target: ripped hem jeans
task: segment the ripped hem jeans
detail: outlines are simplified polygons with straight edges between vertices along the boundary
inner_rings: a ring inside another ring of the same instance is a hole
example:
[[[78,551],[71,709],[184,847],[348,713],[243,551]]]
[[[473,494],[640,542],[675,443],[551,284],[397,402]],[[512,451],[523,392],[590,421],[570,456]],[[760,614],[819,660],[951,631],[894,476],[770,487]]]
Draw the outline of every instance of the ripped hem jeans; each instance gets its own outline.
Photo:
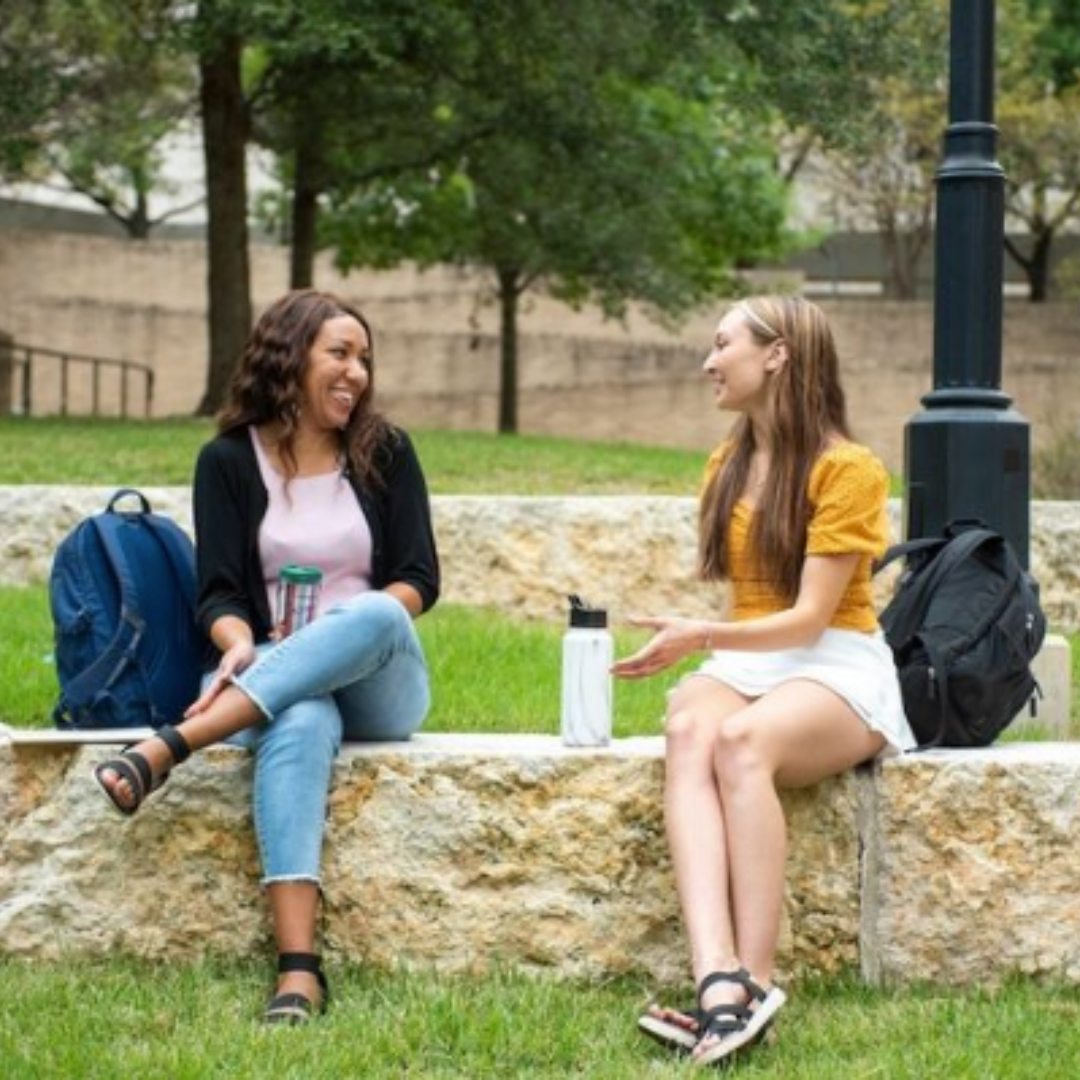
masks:
[[[343,741],[404,741],[418,730],[430,706],[430,693],[427,667],[411,616],[400,602],[382,592],[367,592],[335,607],[282,642],[260,645],[256,662],[232,681],[263,713],[265,720],[232,736],[228,742],[249,748],[255,754],[254,817],[262,861],[264,884],[293,881],[321,882],[321,853],[333,763]]]

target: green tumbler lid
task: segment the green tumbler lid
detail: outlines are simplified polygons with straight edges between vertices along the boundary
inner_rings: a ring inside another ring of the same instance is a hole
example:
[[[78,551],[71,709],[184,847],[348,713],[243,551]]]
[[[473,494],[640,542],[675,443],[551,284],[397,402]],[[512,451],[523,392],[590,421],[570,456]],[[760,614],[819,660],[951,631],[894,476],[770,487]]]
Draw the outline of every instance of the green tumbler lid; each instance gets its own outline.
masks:
[[[296,565],[289,564],[283,567],[280,573],[280,579],[287,582],[298,584],[316,584],[322,581],[322,571],[316,567]]]

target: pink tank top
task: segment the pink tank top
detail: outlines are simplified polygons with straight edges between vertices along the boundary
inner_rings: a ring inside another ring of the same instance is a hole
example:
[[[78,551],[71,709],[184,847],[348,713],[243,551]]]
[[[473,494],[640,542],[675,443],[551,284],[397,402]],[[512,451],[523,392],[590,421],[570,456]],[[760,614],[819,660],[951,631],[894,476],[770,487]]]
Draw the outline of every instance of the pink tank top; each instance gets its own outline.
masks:
[[[283,566],[293,564],[318,567],[323,573],[323,584],[315,615],[321,614],[334,605],[370,589],[372,540],[369,525],[352,488],[341,470],[319,475],[293,478],[286,487],[285,479],[272,465],[254,427],[250,427],[250,433],[261,475],[268,493],[268,507],[259,529],[259,551],[270,610],[274,612],[280,571]]]

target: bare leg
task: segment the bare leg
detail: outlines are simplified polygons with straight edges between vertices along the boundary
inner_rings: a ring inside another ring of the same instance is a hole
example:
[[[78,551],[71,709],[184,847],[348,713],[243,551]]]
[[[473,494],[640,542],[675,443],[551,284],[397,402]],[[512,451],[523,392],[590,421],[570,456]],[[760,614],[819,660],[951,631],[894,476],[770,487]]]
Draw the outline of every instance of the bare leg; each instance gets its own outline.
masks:
[[[683,917],[690,946],[695,983],[710,972],[730,966],[737,954],[735,927],[731,909],[726,827],[713,763],[723,721],[746,707],[748,701],[728,687],[703,677],[688,680],[673,698],[667,722],[665,793],[665,821]]]
[[[748,701],[729,688],[705,677],[688,679],[673,695],[667,716],[664,805],[667,835],[686,932],[689,940],[695,986],[710,972],[738,967],[734,923],[731,910],[726,830],[713,761],[723,719],[745,708]],[[690,1019],[672,1009],[653,1009],[653,1016],[685,1028]]]
[[[275,882],[267,888],[278,953],[314,953],[319,895],[318,887],[313,881]],[[320,1002],[321,990],[315,974],[299,971],[279,975],[276,993],[299,993],[309,999],[317,1008]]]
[[[739,959],[759,984],[768,986],[772,978],[784,893],[786,850],[786,828],[777,786],[797,787],[810,785],[842,772],[878,754],[885,739],[872,731],[839,696],[817,683],[798,681],[783,685],[724,722],[716,744],[715,767],[727,837],[734,934]],[[711,990],[704,1004],[747,1003],[747,994],[736,985],[725,984]],[[707,1052],[716,1040],[705,1039],[696,1052]]]

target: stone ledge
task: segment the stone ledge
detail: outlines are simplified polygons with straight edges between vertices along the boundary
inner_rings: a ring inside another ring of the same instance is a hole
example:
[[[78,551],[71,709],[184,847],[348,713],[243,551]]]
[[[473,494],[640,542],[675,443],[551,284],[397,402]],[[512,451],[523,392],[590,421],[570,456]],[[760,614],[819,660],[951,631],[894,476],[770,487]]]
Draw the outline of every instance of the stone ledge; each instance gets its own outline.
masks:
[[[410,965],[448,971],[482,970],[498,963],[570,977],[639,973],[661,982],[685,979],[687,959],[662,828],[662,739],[622,739],[603,751],[566,750],[551,736],[427,735],[406,744],[347,747],[337,762],[325,856],[325,944],[330,955],[380,966]],[[784,978],[858,965],[871,981],[988,982],[1022,971],[1080,982],[1080,745],[1011,744],[980,751],[938,751],[893,759],[784,797],[790,837],[787,901],[779,964]],[[184,766],[135,819],[117,817],[93,788],[90,769],[108,750],[94,747],[0,746],[0,952],[50,958],[116,951],[167,960],[204,954],[240,955],[270,950],[249,811],[251,766],[244,751],[216,747]]]
[[[1080,745],[1055,743],[1015,743],[983,750],[921,752],[888,763],[867,790],[861,960],[864,975],[875,982],[938,981],[955,984],[1001,980],[1014,972],[1080,981]]]
[[[551,736],[432,735],[401,744],[347,747],[337,762],[324,861],[326,947],[330,954],[378,965],[419,965],[450,971],[483,969],[497,963],[587,977],[640,971],[663,982],[683,977],[686,961],[661,817],[662,739],[623,739],[603,751],[566,750]],[[236,955],[270,949],[249,812],[251,766],[246,752],[215,747],[181,768],[135,819],[114,814],[92,785],[92,764],[110,752],[102,748],[9,746],[0,749],[0,950],[9,954],[55,958],[68,954],[101,954],[111,949],[161,959],[209,953]],[[833,971],[857,963],[859,858],[857,777],[851,775],[784,798],[791,824],[790,883],[782,950],[786,972]]]
[[[576,591],[601,599],[616,613],[671,609],[698,616],[715,611],[719,594],[696,579],[696,499],[676,497],[622,496],[536,497],[435,496],[433,514],[444,570],[444,598],[455,603],[496,606],[532,618],[562,619],[566,593]],[[46,581],[57,544],[81,518],[103,509],[116,487],[69,487],[54,485],[0,485],[0,586]],[[1036,502],[1032,504],[1032,570],[1040,582],[1042,601],[1052,625],[1065,632],[1080,631],[1080,502]],[[182,527],[191,532],[190,490],[185,487],[142,488],[155,509],[174,517]],[[901,535],[900,502],[890,502],[894,535]],[[878,583],[879,601],[884,601],[889,585],[884,574]]]

